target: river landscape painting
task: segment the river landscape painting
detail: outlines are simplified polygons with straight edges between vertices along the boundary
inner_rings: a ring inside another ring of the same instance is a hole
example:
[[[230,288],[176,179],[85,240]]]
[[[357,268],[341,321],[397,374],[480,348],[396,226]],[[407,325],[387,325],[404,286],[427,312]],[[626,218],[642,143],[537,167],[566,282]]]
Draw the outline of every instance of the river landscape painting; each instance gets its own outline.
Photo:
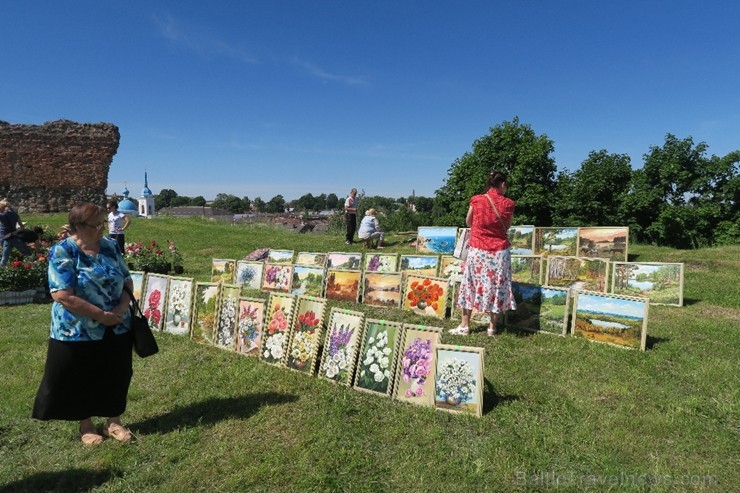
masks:
[[[614,262],[611,292],[617,294],[646,297],[650,299],[650,304],[657,304],[677,306],[683,306],[684,263],[664,263]]]
[[[572,335],[623,347],[645,350],[647,335],[646,330],[647,326],[649,299],[645,298],[620,296],[585,291],[575,293],[574,299]]]

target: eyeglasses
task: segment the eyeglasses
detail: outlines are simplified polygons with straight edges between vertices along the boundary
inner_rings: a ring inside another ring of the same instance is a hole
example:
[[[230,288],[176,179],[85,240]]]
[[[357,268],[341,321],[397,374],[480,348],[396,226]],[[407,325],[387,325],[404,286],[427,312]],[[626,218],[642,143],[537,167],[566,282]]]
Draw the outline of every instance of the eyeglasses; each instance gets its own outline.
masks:
[[[106,224],[106,222],[104,221],[97,224],[93,224],[83,223],[83,225],[93,229],[98,229],[103,228]]]

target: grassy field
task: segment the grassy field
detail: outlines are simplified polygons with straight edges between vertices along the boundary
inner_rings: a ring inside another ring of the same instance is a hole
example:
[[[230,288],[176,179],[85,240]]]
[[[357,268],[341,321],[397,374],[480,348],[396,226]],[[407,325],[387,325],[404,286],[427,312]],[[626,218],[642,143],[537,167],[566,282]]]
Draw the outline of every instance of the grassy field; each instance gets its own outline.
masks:
[[[138,442],[123,445],[109,440],[93,449],[81,446],[74,422],[38,422],[30,418],[32,403],[44,367],[50,304],[0,307],[0,492],[77,491],[115,492],[250,491],[527,491],[532,489],[572,491],[736,491],[740,481],[740,431],[738,370],[740,335],[740,246],[690,251],[630,245],[631,261],[686,262],[684,307],[650,306],[647,352],[625,350],[579,339],[509,330],[494,340],[479,332],[468,337],[442,336],[445,343],[481,346],[486,348],[484,413],[481,419],[420,408],[357,391],[168,334],[158,334],[161,353],[149,359],[134,359],[134,375],[124,422],[139,436]],[[185,256],[185,275],[208,281],[211,258],[239,258],[262,246],[299,251],[361,251],[360,245],[347,246],[339,235],[303,235],[263,225],[241,227],[194,220],[135,220],[127,235],[127,240],[174,240]],[[329,305],[361,310],[369,317],[453,328],[457,321],[423,318],[400,310],[329,301]],[[402,237],[389,236],[387,251],[413,253]],[[62,225],[65,216],[24,217],[32,224]]]

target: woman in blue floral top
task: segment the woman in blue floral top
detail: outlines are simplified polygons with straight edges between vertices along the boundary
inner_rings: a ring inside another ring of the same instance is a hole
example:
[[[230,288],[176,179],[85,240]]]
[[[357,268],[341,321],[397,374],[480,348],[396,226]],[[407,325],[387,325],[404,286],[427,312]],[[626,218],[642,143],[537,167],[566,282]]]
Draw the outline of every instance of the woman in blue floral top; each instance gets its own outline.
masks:
[[[104,435],[125,442],[133,438],[132,433],[121,424],[120,415],[125,411],[128,390],[132,375],[132,334],[130,330],[129,295],[123,290],[124,284],[132,288],[131,276],[114,240],[104,237],[107,222],[105,210],[98,205],[87,203],[74,206],[69,214],[68,222],[71,235],[53,246],[49,255],[49,288],[53,299],[50,336],[45,371],[34,405],[33,417],[42,420],[56,419],[78,421],[81,439],[85,445],[101,444]],[[107,420],[100,435],[92,420],[93,416],[105,416]]]

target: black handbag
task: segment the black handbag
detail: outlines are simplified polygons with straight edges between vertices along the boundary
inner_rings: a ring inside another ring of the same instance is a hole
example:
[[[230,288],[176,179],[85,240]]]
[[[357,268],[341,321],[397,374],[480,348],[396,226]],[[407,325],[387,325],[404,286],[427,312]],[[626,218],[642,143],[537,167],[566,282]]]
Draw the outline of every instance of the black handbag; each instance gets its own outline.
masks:
[[[137,355],[143,358],[156,354],[159,350],[155,337],[150,327],[147,319],[143,316],[138,303],[132,292],[128,287],[124,285],[124,289],[129,295],[131,299],[130,309],[131,313],[131,325],[134,343],[133,348]]]

